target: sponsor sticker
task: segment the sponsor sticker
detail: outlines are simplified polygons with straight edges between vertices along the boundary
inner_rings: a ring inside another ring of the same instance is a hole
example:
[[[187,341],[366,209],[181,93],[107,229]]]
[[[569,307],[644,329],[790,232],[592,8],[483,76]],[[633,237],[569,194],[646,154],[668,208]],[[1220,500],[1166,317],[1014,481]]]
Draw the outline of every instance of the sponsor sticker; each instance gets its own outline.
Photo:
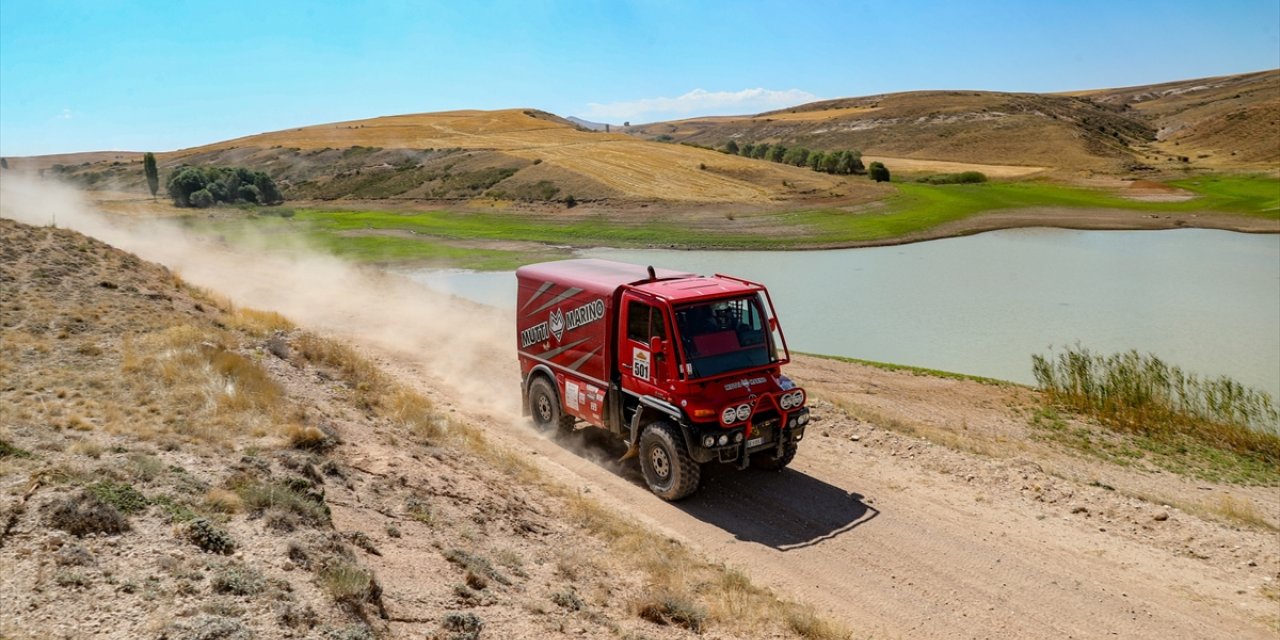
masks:
[[[576,410],[579,408],[579,398],[580,388],[577,382],[570,380],[566,380],[565,385],[565,403],[567,407]]]
[[[646,380],[650,380],[650,352],[638,347],[633,347],[633,365],[632,372],[635,377]]]

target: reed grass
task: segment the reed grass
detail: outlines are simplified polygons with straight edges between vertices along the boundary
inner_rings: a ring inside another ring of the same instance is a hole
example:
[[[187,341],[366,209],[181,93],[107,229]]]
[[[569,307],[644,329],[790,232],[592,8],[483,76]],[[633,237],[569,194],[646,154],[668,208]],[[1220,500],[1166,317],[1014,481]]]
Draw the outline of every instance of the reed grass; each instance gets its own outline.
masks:
[[[1131,351],[1107,355],[1076,346],[1054,356],[1033,355],[1033,372],[1040,388],[1049,402],[1075,412],[1091,416],[1112,429],[1160,439],[1189,438],[1203,444],[1256,458],[1271,465],[1280,466],[1280,413],[1269,394],[1246,386],[1228,377],[1206,378],[1189,373],[1152,355]]]

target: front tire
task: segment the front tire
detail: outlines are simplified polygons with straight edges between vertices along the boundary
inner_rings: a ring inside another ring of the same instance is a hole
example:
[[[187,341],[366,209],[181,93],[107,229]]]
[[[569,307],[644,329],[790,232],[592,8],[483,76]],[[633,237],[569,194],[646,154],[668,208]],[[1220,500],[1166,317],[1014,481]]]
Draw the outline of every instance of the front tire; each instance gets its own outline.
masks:
[[[668,501],[679,500],[693,493],[699,486],[701,467],[691,457],[683,438],[673,425],[664,421],[656,421],[648,426],[641,435],[639,456],[641,469],[647,484],[653,493]]]
[[[545,433],[554,429],[564,433],[572,431],[575,419],[571,416],[564,415],[559,399],[550,381],[545,377],[539,376],[530,384],[528,393],[529,411],[534,424],[538,431]]]

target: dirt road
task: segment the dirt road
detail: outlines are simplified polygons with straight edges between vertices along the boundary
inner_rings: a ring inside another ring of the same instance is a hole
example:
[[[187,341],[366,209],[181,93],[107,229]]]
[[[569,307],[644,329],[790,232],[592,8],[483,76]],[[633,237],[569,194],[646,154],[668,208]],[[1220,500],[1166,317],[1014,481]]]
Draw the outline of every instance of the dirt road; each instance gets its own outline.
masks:
[[[1259,586],[1275,579],[1279,551],[1274,534],[1234,530],[1136,499],[1087,495],[1086,487],[1050,477],[1032,463],[1017,460],[991,461],[877,429],[826,405],[791,469],[780,474],[713,469],[698,495],[673,505],[650,496],[634,467],[611,462],[621,450],[585,433],[564,443],[538,438],[503,413],[458,409],[518,449],[526,449],[563,480],[728,564],[744,568],[755,580],[810,603],[874,637],[971,638],[1266,638],[1273,637],[1277,604],[1259,593]],[[795,370],[803,378],[834,366],[878,384],[916,384],[912,376],[804,360]],[[1203,535],[1215,546],[1247,548],[1254,558],[1204,557],[1165,545],[1169,536],[1186,544]],[[424,379],[407,354],[388,354],[385,363],[407,379]],[[989,397],[1011,392],[972,383],[936,381]],[[1050,482],[1059,496],[1080,493],[1074,500],[1045,497]],[[423,388],[448,389],[447,382],[427,378]],[[1144,535],[1143,527],[1177,530]]]

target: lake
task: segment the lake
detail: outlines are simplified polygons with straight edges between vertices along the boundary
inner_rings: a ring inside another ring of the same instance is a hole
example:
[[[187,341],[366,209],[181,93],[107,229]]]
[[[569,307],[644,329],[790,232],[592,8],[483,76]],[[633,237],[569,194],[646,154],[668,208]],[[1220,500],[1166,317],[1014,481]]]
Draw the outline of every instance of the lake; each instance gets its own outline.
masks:
[[[791,349],[919,366],[1032,384],[1030,355],[1078,343],[1100,353],[1136,349],[1205,376],[1225,374],[1280,398],[1280,236],[1197,229],[1162,231],[1080,231],[1049,229],[1018,229],[891,247],[797,252],[588,249],[580,255],[708,273],[720,272],[763,282],[770,289]],[[407,274],[434,288],[509,310],[515,303],[515,279],[511,272],[429,271]]]

